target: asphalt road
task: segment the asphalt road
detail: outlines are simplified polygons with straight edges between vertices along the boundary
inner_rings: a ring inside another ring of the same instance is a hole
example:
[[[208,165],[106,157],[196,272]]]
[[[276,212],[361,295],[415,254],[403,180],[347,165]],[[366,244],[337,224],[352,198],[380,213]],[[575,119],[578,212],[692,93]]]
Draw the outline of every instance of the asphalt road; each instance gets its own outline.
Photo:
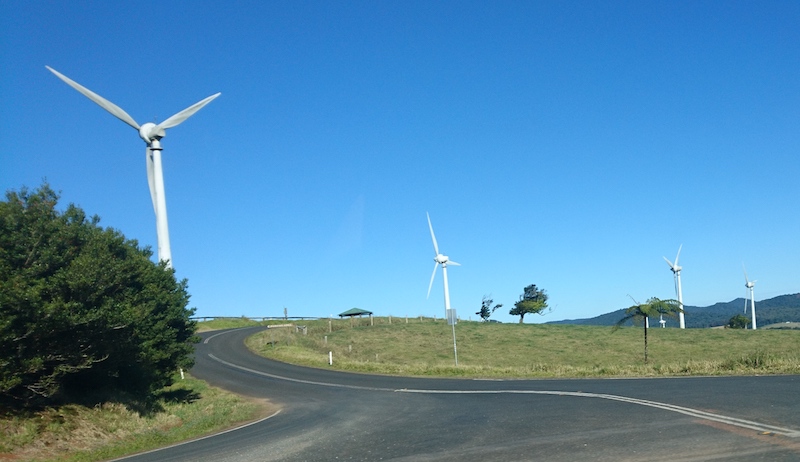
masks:
[[[648,379],[520,380],[470,380],[409,378],[351,374],[293,366],[264,359],[246,350],[242,340],[260,328],[205,333],[197,349],[193,375],[221,387],[243,395],[269,399],[281,407],[279,414],[236,430],[125,459],[129,461],[203,461],[224,462],[257,461],[528,461],[533,460],[556,461],[800,461],[800,376],[726,377]]]

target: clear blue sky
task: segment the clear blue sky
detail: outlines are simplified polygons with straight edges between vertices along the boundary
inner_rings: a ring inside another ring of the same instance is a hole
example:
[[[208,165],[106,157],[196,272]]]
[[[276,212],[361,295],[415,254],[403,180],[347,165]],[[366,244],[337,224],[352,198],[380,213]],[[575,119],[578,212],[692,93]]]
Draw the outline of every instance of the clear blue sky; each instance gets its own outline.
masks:
[[[674,258],[680,244],[684,303],[703,306],[745,296],[742,262],[755,284],[756,301],[800,290],[800,3],[795,1],[579,2],[301,2],[160,2],[138,1],[33,1],[0,3],[0,186],[5,190],[39,186],[44,178],[62,194],[62,206],[72,202],[144,245],[156,248],[155,222],[145,172],[145,147],[137,133],[46,71],[47,64],[125,109],[139,122],[159,121],[218,91],[222,95],[162,139],[167,203],[174,264],[179,278],[188,278],[192,304],[200,316],[281,316],[328,316],[356,306],[383,315],[444,315],[441,271],[429,299],[425,299],[434,257],[425,214],[430,212],[441,250],[463,266],[449,268],[452,305],[463,319],[474,318],[485,293],[506,306],[493,317],[514,322],[508,310],[531,282],[548,291],[553,312],[529,322],[589,317],[631,305],[630,298],[674,297],[673,276],[662,257]]]

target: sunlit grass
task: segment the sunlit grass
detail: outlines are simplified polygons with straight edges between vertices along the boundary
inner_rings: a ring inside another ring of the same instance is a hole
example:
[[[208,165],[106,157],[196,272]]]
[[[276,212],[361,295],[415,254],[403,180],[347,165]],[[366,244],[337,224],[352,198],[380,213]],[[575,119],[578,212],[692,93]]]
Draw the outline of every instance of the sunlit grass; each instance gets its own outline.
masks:
[[[245,317],[239,318],[220,318],[199,322],[197,325],[197,332],[202,332],[225,329],[247,327],[263,325],[267,325],[269,323],[262,321],[255,321]]]
[[[287,325],[297,321],[291,320],[276,319],[262,320],[255,320],[243,316],[241,317],[217,318],[206,320],[202,320],[197,323],[197,331],[198,333],[216,330],[258,326],[279,325]],[[302,324],[304,320],[299,323]]]
[[[482,377],[627,377],[642,376],[748,374],[800,374],[800,332],[783,330],[681,329],[650,328],[648,332],[648,364],[643,361],[643,329],[630,327],[612,332],[611,327],[593,326],[460,322],[456,327],[458,367],[454,364],[452,329],[442,319],[394,318],[390,325],[387,318],[365,319],[354,319],[352,328],[348,320],[303,321],[308,333],[289,328],[269,329],[250,338],[247,345],[258,353],[278,360],[330,369],[328,352],[333,353],[333,369],[399,375]]]
[[[250,401],[210,386],[201,381],[188,377],[163,391],[160,399],[153,410],[145,412],[137,411],[118,403],[108,403],[92,407],[69,405],[22,414],[0,416],[0,460],[78,462],[99,461],[156,448],[208,434],[257,417],[269,411],[267,402]]]

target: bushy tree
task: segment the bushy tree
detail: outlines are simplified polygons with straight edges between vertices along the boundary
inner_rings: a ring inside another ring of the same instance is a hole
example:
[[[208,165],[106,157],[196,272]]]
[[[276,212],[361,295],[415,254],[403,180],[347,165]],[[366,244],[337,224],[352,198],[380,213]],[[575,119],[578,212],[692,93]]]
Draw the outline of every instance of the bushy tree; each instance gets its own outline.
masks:
[[[624,317],[617,322],[613,329],[615,331],[628,322],[632,321],[636,324],[641,323],[644,327],[644,362],[648,363],[648,324],[645,318],[659,316],[665,316],[673,318],[677,318],[679,313],[683,311],[680,303],[676,300],[662,300],[655,297],[648,299],[645,304],[640,304],[634,300],[636,304],[626,309]]]
[[[0,206],[0,404],[28,406],[92,394],[101,398],[120,391],[143,399],[170,383],[177,368],[191,367],[195,324],[190,318],[194,311],[188,308],[187,281],[176,281],[173,270],[152,262],[150,249],[139,249],[137,241],[126,239],[118,230],[100,228],[98,217],[87,218],[83,210],[71,204],[61,213],[56,208],[59,197],[46,183],[33,192],[23,187],[19,192],[9,191]]]
[[[741,314],[736,314],[735,316],[731,317],[728,323],[727,327],[737,329],[746,329],[749,324],[750,324],[750,320],[745,316]]]
[[[534,283],[525,287],[519,301],[515,302],[514,306],[509,313],[514,316],[520,316],[519,323],[523,323],[525,314],[531,313],[536,314],[544,314],[544,310],[548,307],[547,303],[548,297],[544,289],[538,289]]]
[[[484,322],[488,322],[491,315],[494,311],[502,307],[502,304],[494,304],[493,299],[488,296],[484,295],[482,299],[482,304],[480,310],[476,313]]]

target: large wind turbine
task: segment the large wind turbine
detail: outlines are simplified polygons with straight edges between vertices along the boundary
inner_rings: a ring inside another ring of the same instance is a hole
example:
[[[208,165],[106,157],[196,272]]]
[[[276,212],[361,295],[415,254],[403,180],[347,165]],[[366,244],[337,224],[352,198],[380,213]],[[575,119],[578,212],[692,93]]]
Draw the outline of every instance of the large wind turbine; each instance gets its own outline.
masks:
[[[674,274],[676,291],[680,308],[683,309],[680,273],[682,269],[682,267],[678,265],[678,261],[681,249],[682,249],[682,244],[681,244],[677,253],[674,264],[669,260],[665,257],[663,257],[668,264],[671,270]],[[682,310],[679,314],[679,323],[681,329],[685,329],[685,322],[684,313]]]
[[[751,310],[751,319],[752,329],[755,330],[757,326],[756,325],[756,315],[754,297],[754,292],[755,280],[751,282],[748,278],[745,267],[743,262],[743,268],[746,284],[746,288],[749,289],[750,294]],[[747,301],[745,299],[745,310],[746,312]]]
[[[166,135],[165,130],[177,126],[221,94],[217,93],[177,113],[158,124],[152,123],[146,123],[140,126],[132,117],[119,107],[46,65],[46,68],[66,83],[113,115],[138,131],[139,135],[146,143],[146,167],[150,192],[156,218],[158,245],[158,257],[160,261],[166,262],[167,267],[172,268],[172,262],[169,238],[165,195],[163,177],[160,140]]]
[[[434,260],[435,264],[429,285],[428,296],[429,297],[432,286],[438,266],[441,265],[443,272],[444,289],[445,311],[445,316],[451,326],[453,331],[454,349],[455,365],[458,366],[455,330],[455,325],[457,318],[454,310],[451,310],[450,305],[449,291],[447,273],[447,265],[461,266],[457,262],[451,261],[447,256],[440,253],[429,215],[426,211],[427,217],[435,254]]]

